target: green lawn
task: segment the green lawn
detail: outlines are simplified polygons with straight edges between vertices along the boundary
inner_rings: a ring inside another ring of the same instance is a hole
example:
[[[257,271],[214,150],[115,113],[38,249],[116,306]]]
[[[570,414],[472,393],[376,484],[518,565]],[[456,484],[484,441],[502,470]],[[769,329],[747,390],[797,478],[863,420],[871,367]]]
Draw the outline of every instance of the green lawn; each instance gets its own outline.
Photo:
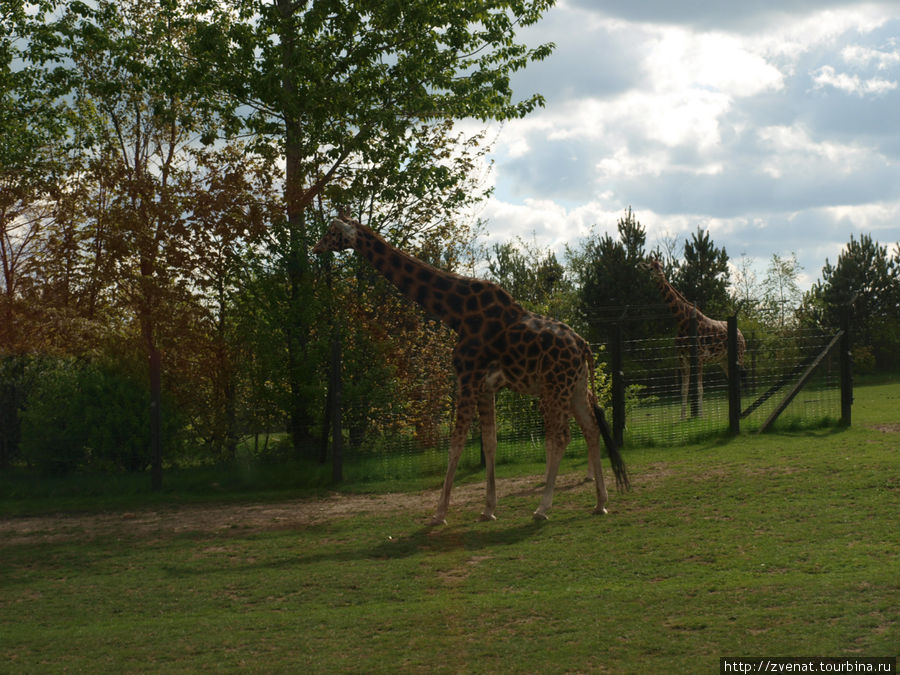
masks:
[[[445,528],[424,528],[436,498],[434,490],[382,495],[349,495],[281,503],[163,504],[102,513],[3,518],[0,529],[0,672],[114,671],[509,672],[717,673],[720,656],[895,656],[898,650],[898,477],[900,473],[900,384],[858,388],[852,428],[749,436],[680,447],[626,450],[633,491],[611,494],[609,517],[593,517],[592,486],[580,482],[585,460],[568,459],[549,522],[537,524],[529,518],[539,499],[541,465],[503,465],[497,523],[478,523],[481,474],[463,476]]]

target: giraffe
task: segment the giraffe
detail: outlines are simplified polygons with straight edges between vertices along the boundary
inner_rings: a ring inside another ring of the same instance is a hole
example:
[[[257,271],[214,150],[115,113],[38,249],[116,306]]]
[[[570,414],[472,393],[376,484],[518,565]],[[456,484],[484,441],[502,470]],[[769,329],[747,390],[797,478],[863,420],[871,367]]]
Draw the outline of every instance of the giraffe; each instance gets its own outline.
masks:
[[[681,420],[687,417],[691,362],[691,339],[690,326],[691,318],[695,316],[697,323],[697,347],[698,351],[697,368],[698,416],[702,416],[703,386],[703,366],[707,363],[718,364],[729,377],[727,357],[728,353],[727,322],[708,318],[701,312],[667,281],[659,260],[650,259],[647,265],[663,297],[678,322],[678,331],[676,339],[676,347],[680,364],[681,382]],[[738,367],[742,369],[745,349],[745,339],[738,329],[737,338],[738,344],[737,357]]]
[[[459,334],[452,360],[457,379],[457,396],[455,418],[450,440],[448,468],[431,525],[445,524],[455,472],[470,428],[477,412],[481,428],[486,468],[486,504],[479,520],[494,521],[497,502],[495,479],[496,432],[495,393],[504,387],[540,397],[540,409],[545,422],[547,467],[545,485],[539,506],[532,516],[537,520],[547,520],[560,461],[570,440],[569,419],[573,414],[585,437],[597,500],[594,514],[607,514],[608,494],[601,470],[599,438],[603,437],[619,489],[630,487],[626,469],[596,397],[593,385],[594,360],[588,343],[564,323],[526,311],[498,284],[442,271],[396,248],[369,228],[342,211],[312,250],[313,254],[353,249],[405,295]]]

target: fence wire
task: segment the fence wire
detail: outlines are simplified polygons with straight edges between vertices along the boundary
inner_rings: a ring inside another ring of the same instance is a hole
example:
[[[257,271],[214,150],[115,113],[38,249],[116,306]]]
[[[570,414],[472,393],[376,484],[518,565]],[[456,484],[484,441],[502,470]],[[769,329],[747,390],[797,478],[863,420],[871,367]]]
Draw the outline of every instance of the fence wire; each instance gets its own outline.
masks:
[[[703,364],[702,398],[689,387],[687,398],[683,393],[684,374],[674,338],[625,341],[626,382],[632,387],[634,399],[626,416],[625,446],[663,446],[693,443],[724,433],[729,429],[728,381],[724,368],[726,362]],[[830,344],[831,336],[809,331],[797,331],[781,337],[759,340],[749,335],[743,362],[744,373],[741,379],[741,431],[752,433],[758,431],[787,396],[810,364]],[[824,360],[807,383],[778,418],[775,429],[811,428],[836,423],[840,417],[840,371],[837,356],[833,354]]]
[[[455,380],[446,368],[446,374],[407,388],[390,379],[361,395],[349,386],[343,414],[344,477],[350,481],[441,474],[446,468],[456,391]],[[654,446],[663,447],[696,443],[723,435],[729,431],[728,381],[720,366],[704,364],[702,409],[683,400],[681,372],[675,337],[621,341],[625,389],[625,426],[623,437],[625,449]],[[807,331],[791,331],[779,336],[746,334],[740,428],[745,434],[762,430],[816,358],[828,346],[833,336]],[[498,464],[545,461],[544,426],[537,399],[504,390],[496,396]],[[836,349],[819,363],[814,375],[784,409],[773,428],[777,430],[798,430],[837,424],[841,418],[841,366]],[[30,464],[42,459],[51,467],[66,461],[74,467],[97,448],[73,446],[74,457],[63,456],[59,439],[73,434],[71,429],[47,423],[31,432],[55,435],[42,444],[52,456],[28,456]],[[296,457],[285,432],[270,443],[270,434],[251,434],[242,451],[251,458],[279,463]],[[595,385],[608,421],[612,424],[610,363],[610,344],[592,345],[598,368]],[[141,436],[124,425],[129,419],[103,411],[103,419],[85,421],[100,427],[118,452],[130,448],[116,439]],[[481,441],[477,419],[472,428],[460,465],[463,471],[481,468]],[[587,461],[585,445],[580,430],[573,421],[567,455]],[[330,461],[323,450],[316,459]]]
[[[682,398],[682,375],[675,337],[624,341],[623,357],[626,389],[624,448],[685,445],[719,437],[729,431],[728,381],[722,367],[708,363],[703,366],[702,407]],[[832,337],[811,331],[794,331],[778,337],[746,335],[747,343],[742,381],[741,432],[757,433],[784,400],[812,362],[826,349]],[[379,477],[439,472],[446,468],[451,420],[450,406],[441,420],[434,419],[428,439],[412,430],[396,427],[390,438],[366,438],[361,445],[349,449],[348,460],[359,463],[366,476]],[[498,463],[523,462],[543,462],[545,457],[543,423],[536,399],[504,390],[497,395]],[[822,361],[811,378],[780,415],[773,428],[780,431],[808,429],[839,423],[841,410],[839,361],[836,351]],[[463,469],[480,467],[480,434],[476,419],[460,465]],[[579,427],[571,422],[572,439],[566,455],[586,457],[586,449]],[[600,372],[597,386],[609,420],[613,419],[608,397],[609,379]],[[592,346],[601,363],[610,357],[605,345]],[[452,402],[452,382],[438,384]]]

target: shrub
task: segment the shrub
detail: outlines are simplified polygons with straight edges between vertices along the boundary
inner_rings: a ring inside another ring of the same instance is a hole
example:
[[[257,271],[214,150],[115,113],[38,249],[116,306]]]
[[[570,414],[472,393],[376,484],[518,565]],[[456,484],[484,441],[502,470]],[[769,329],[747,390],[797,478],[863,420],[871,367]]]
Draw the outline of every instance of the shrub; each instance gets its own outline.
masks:
[[[144,471],[149,463],[149,395],[143,383],[112,366],[67,359],[46,363],[35,378],[36,384],[22,413],[22,454],[28,463],[47,473],[66,473],[83,466],[104,470]],[[164,438],[176,437],[180,424],[171,415],[164,414]]]

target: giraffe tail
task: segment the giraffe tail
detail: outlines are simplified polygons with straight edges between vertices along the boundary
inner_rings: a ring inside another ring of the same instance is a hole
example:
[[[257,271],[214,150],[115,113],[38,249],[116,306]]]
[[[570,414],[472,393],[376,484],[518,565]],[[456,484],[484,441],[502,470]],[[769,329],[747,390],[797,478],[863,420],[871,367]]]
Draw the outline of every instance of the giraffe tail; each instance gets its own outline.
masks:
[[[589,377],[591,393],[590,399],[598,425],[606,447],[616,480],[617,490],[630,490],[630,483],[625,465],[605,416],[596,396],[594,371],[595,365],[593,355],[590,347],[586,345],[586,358],[589,370]]]
[[[616,480],[617,489],[622,490],[626,490],[630,489],[630,483],[624,461],[615,442],[610,428],[605,418],[603,411],[594,399],[593,403],[594,413],[598,423],[602,437],[606,446],[610,462],[612,466]]]

